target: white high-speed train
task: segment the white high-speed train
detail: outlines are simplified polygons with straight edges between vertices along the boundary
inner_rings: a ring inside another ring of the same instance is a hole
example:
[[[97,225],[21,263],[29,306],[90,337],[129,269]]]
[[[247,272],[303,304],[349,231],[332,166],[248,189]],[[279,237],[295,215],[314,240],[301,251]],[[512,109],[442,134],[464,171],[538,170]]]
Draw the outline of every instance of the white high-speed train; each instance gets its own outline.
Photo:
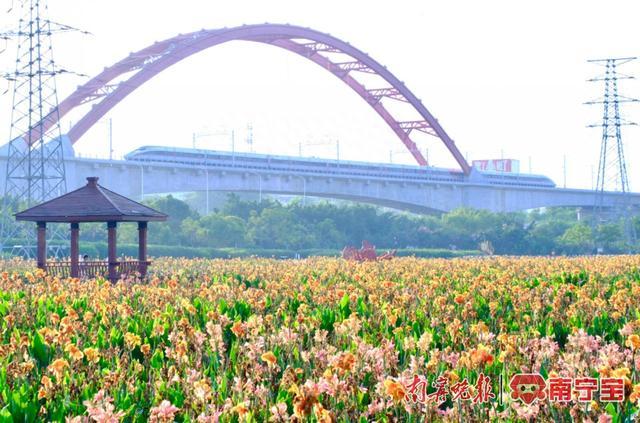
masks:
[[[212,150],[155,146],[143,146],[125,155],[125,160],[138,162],[161,163],[172,163],[178,165],[200,167],[223,170],[227,169],[281,173],[292,172],[311,175],[377,179],[381,178],[420,182],[465,182],[463,172],[441,168],[393,164],[383,164],[338,160],[244,153],[235,153]],[[477,182],[499,185],[551,188],[555,187],[555,183],[546,176],[527,174],[499,172],[482,172],[483,180]]]

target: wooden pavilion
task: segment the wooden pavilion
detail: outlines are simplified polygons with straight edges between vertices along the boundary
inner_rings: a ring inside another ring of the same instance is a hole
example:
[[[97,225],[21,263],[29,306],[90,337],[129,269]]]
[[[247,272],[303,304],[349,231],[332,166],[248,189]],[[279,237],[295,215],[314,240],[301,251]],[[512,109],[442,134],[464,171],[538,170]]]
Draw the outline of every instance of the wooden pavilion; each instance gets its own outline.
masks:
[[[151,208],[122,196],[99,185],[97,177],[87,177],[87,184],[76,190],[18,213],[14,216],[20,221],[33,221],[37,223],[37,266],[52,275],[88,278],[107,273],[111,282],[117,281],[120,276],[139,272],[142,277],[146,276],[147,268],[150,263],[147,259],[147,222],[152,221],[165,221],[168,216]],[[79,225],[84,222],[106,222],[108,233],[108,261],[80,261],[79,242]],[[70,261],[57,261],[48,264],[46,254],[46,222],[61,222],[70,223]],[[118,261],[116,251],[116,231],[118,222],[138,222],[138,260]]]

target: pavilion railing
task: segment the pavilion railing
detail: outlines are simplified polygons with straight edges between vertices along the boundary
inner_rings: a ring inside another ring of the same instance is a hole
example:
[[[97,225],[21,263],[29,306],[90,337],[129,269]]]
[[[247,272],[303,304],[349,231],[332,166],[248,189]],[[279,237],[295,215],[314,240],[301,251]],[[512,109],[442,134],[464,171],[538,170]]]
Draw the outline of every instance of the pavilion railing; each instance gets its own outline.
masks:
[[[79,261],[78,266],[79,276],[81,279],[98,277],[99,276],[108,277],[108,261],[97,260],[95,261]],[[63,278],[71,277],[71,261],[48,261],[46,264],[46,270],[49,275]],[[116,274],[119,275],[127,276],[138,272],[140,267],[140,261],[136,260],[126,260],[118,262]],[[149,261],[142,263],[149,266]]]

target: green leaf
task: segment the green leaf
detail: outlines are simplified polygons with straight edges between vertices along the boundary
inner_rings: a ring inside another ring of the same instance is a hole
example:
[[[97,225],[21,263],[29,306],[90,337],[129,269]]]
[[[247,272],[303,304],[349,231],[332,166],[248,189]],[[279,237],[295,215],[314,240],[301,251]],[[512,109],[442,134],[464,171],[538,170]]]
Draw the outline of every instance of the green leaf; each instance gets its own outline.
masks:
[[[0,423],[12,423],[14,420],[10,411],[9,410],[8,405],[1,409],[0,411]]]
[[[349,305],[350,299],[349,301],[349,296],[346,294],[344,294],[340,302],[340,309],[343,310],[347,309]]]
[[[32,341],[31,348],[32,348],[33,354],[37,361],[40,368],[43,368],[49,365],[51,357],[50,351],[50,347],[45,344],[40,334],[36,331]]]
[[[163,352],[159,349],[156,349],[150,360],[151,367],[155,369],[158,369],[162,368],[164,360],[164,356]]]
[[[610,402],[609,402],[605,408],[605,409],[609,415],[611,415],[614,419],[619,416],[618,415],[614,403]]]
[[[542,364],[541,364],[539,372],[541,376],[545,379],[549,378],[548,377],[548,372],[544,363]]]
[[[97,340],[96,344],[99,349],[103,349],[105,346],[105,332],[103,328],[101,327],[100,327],[97,332]]]

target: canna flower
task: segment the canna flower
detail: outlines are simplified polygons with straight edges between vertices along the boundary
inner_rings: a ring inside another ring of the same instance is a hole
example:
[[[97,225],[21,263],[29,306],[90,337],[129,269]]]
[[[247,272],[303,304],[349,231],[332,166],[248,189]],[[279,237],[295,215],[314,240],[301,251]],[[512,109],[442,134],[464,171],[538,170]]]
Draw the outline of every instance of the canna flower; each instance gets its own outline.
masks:
[[[206,403],[211,399],[212,393],[212,389],[207,380],[203,379],[194,383],[194,395],[197,400],[202,403]]]
[[[433,336],[430,331],[425,331],[421,336],[417,342],[417,346],[420,352],[424,352],[423,353],[428,351],[433,340]]]
[[[152,332],[152,336],[156,337],[160,337],[164,335],[165,331],[165,329],[163,325],[159,324],[155,324],[153,327]]]
[[[623,336],[629,336],[633,333],[634,327],[634,325],[630,323],[626,323],[619,331],[619,333]]]
[[[640,404],[640,384],[635,384],[630,395],[629,399],[631,403],[638,403],[639,406]]]
[[[128,348],[132,350],[137,346],[141,345],[141,340],[140,336],[129,332],[127,332],[124,337],[125,343]]]
[[[273,352],[269,351],[261,355],[261,359],[265,362],[271,367],[275,366],[277,363],[277,358]]]
[[[394,401],[398,402],[404,399],[406,395],[406,390],[402,384],[391,379],[386,379],[384,382],[384,386],[386,395],[391,396]]]
[[[95,348],[89,347],[84,349],[84,355],[90,363],[98,363],[100,358],[100,354],[98,350]]]
[[[460,294],[459,294],[455,296],[454,300],[458,305],[462,304],[466,301],[466,297],[464,295]]]
[[[241,321],[236,321],[233,325],[231,329],[232,333],[237,337],[240,338],[245,334],[245,330],[244,325]]]
[[[45,375],[43,375],[41,379],[41,386],[38,392],[38,398],[39,400],[47,397],[53,388],[53,383],[50,378]]]
[[[234,413],[238,414],[239,419],[242,419],[249,411],[249,410],[245,402],[241,402],[234,406],[231,410]]]
[[[73,361],[77,361],[81,360],[84,356],[83,352],[74,344],[68,343],[65,348],[65,352],[67,352],[72,359]]]
[[[113,399],[105,394],[104,390],[99,390],[91,401],[84,401],[83,403],[87,409],[89,416],[93,421],[101,423],[118,423],[122,417],[124,417],[125,413],[121,411],[114,413],[115,408],[112,403]]]
[[[602,413],[598,418],[598,423],[611,423],[613,420],[612,416],[607,413]]]
[[[152,422],[164,423],[165,422],[173,422],[175,413],[181,409],[174,406],[167,400],[163,400],[159,405],[150,409],[149,421]]]
[[[334,421],[332,416],[330,412],[323,407],[321,403],[316,403],[313,408],[314,414],[316,419],[318,423],[331,423]]]
[[[69,363],[64,359],[56,359],[49,365],[48,370],[55,375],[56,379],[61,379],[64,373],[65,369],[69,368]]]
[[[640,337],[636,334],[631,334],[633,335],[629,335],[624,345],[628,347],[633,351],[640,349]]]
[[[314,398],[301,393],[301,394],[296,396],[294,402],[294,415],[300,419],[302,419],[309,415],[311,411],[313,406],[317,400]]]
[[[339,356],[335,362],[335,367],[339,369],[342,373],[346,372],[351,371],[354,366],[356,361],[356,357],[352,353],[348,352],[344,352]]]
[[[270,408],[271,416],[270,421],[280,422],[284,422],[289,421],[289,416],[287,410],[287,404],[283,402],[280,402]]]
[[[474,366],[482,366],[486,364],[492,364],[494,360],[493,356],[490,352],[489,348],[482,344],[479,344],[477,348],[471,351],[470,358]]]
[[[151,347],[150,346],[148,343],[144,343],[146,344],[141,345],[140,349],[142,353],[146,356],[149,355]]]

